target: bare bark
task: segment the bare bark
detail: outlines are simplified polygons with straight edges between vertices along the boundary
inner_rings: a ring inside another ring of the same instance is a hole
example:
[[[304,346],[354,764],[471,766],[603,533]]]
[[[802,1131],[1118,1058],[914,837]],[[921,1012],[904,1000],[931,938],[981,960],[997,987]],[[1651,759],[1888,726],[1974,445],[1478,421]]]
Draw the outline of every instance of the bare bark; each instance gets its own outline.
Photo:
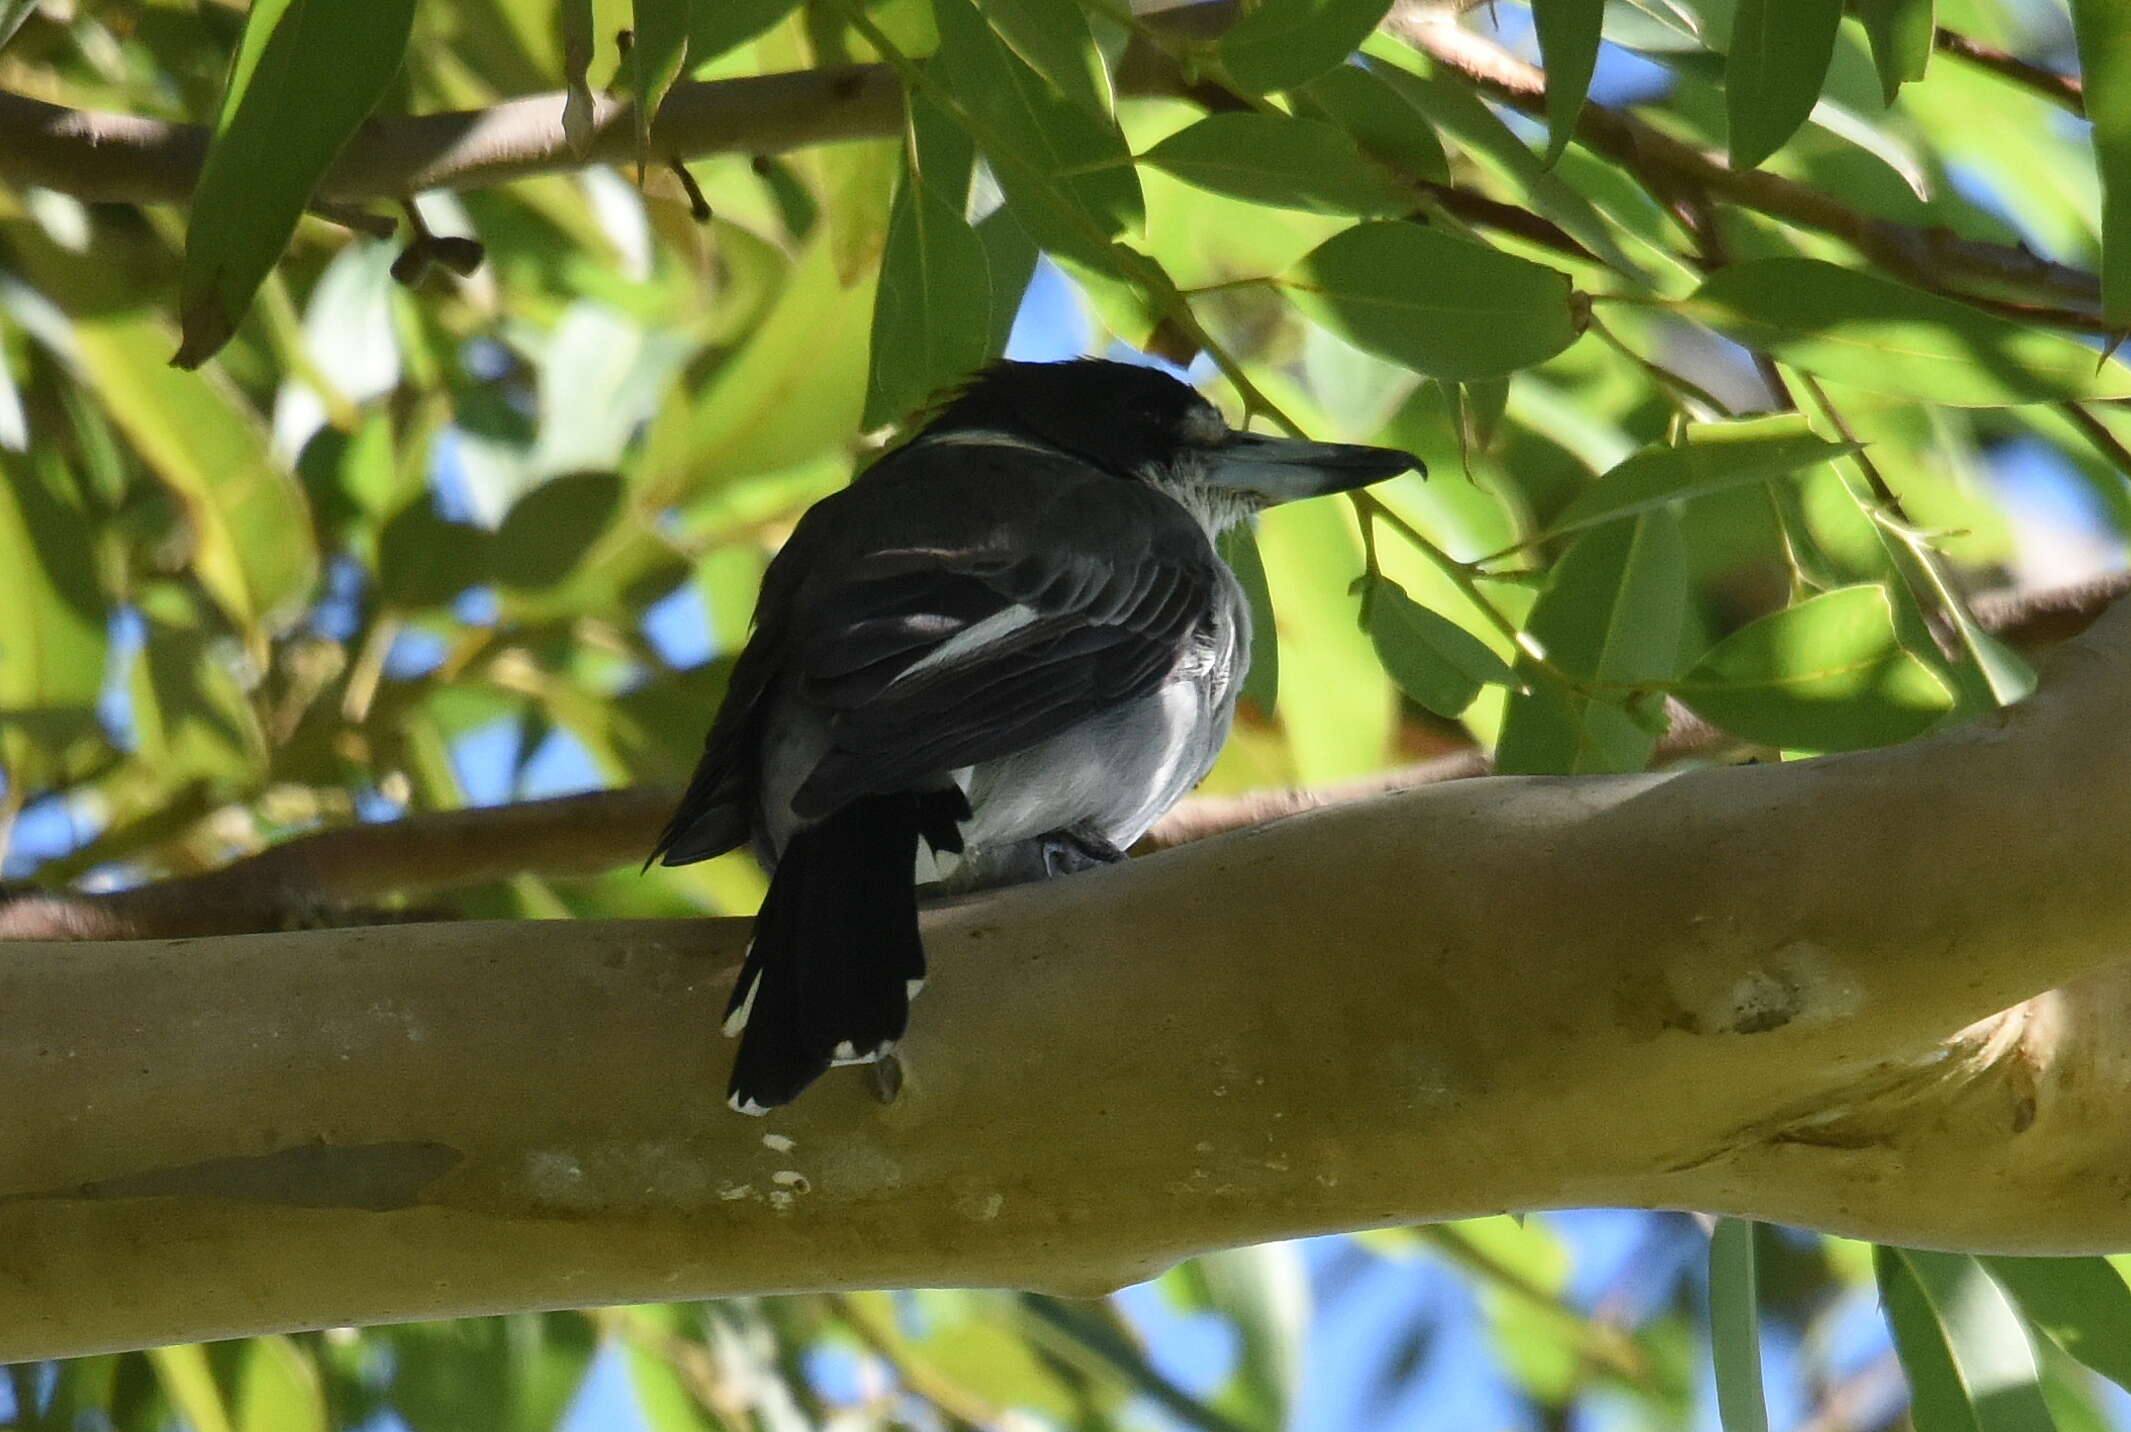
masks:
[[[798,1288],[996,1283],[1093,1293],[1212,1246],[1505,1209],[1601,1204],[1716,1209],[1911,1244],[2034,1252],[2097,1251],[2131,1241],[2128,1013],[2131,993],[2131,606],[2120,606],[2060,651],[2030,703],[1899,748],[1815,761],[1632,777],[1463,781],[1314,813],[1116,868],[936,909],[926,919],[935,977],[918,1007],[902,1100],[884,1109],[848,1074],[762,1121],[726,1112],[716,1017],[745,929],[741,921],[434,925],[122,944],[17,944],[0,956],[0,1361],[300,1326]]]

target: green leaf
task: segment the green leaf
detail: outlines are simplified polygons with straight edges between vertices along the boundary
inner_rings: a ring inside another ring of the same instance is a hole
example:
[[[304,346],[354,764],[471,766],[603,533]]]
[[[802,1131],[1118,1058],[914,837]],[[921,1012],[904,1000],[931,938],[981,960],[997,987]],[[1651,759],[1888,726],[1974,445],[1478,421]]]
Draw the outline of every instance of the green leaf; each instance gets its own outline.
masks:
[[[95,709],[105,670],[104,602],[96,577],[90,528],[53,479],[58,477],[56,460],[39,463],[0,447],[0,570],[8,574],[5,600],[0,602],[0,721],[27,725],[38,745],[55,747],[95,724]]]
[[[1532,11],[1546,76],[1546,107],[1550,136],[1544,164],[1552,166],[1573,138],[1577,119],[1583,109],[1599,51],[1604,14],[1604,0],[1532,0]]]
[[[1549,358],[1571,344],[1579,333],[1569,278],[1558,271],[1415,224],[1389,221],[1362,223],[1333,236],[1278,279],[1304,313],[1365,350],[1433,377],[1458,380],[1494,377]]]
[[[1936,21],[1934,0],[1855,0],[1855,12],[1866,33],[1886,104],[1892,106],[1902,84],[1924,79],[1933,46]]]
[[[1214,49],[1217,62],[1242,91],[1257,94],[1295,87],[1339,65],[1358,49],[1390,8],[1387,0],[1264,0],[1223,34]]]
[[[1763,1381],[1755,1223],[1722,1217],[1713,1232],[1709,1253],[1710,1337],[1720,1417],[1724,1432],[1767,1432],[1768,1423]]]
[[[2098,363],[2096,351],[2073,340],[1880,277],[1812,259],[1773,256],[1734,264],[1715,273],[1683,306],[1683,311],[1741,342],[1820,376],[1867,390],[1951,406],[1991,407],[2069,398],[2131,397],[2131,371],[2112,361]]]
[[[1687,426],[1681,444],[1646,449],[1617,464],[1571,501],[1548,525],[1545,536],[1555,536],[1677,501],[1687,500],[1797,472],[1858,449],[1858,444],[1829,442],[1813,435],[1801,415],[1787,414],[1773,417]]]
[[[1971,1256],[1881,1247],[1874,1254],[1884,1310],[1912,1390],[1911,1415],[1918,1432],[2055,1432],[2038,1383],[2038,1368],[2027,1330],[2011,1302]]]
[[[1010,209],[1042,248],[1104,268],[1110,267],[1109,239],[1144,222],[1144,202],[1128,148],[1113,120],[1093,115],[1065,96],[1007,47],[969,0],[935,0],[941,47],[927,71],[950,87],[977,147],[989,158]]]
[[[1009,48],[1027,65],[1088,113],[1107,121],[1115,107],[1108,70],[1094,41],[1085,10],[1074,0],[986,0],[983,15]]]
[[[180,290],[182,341],[173,362],[194,368],[222,347],[290,238],[313,190],[340,150],[382,96],[401,63],[412,21],[415,0],[372,0],[358,5],[327,0],[257,0],[250,10],[212,140],[193,197]]]
[[[1204,1254],[1179,1270],[1185,1279],[1196,1283],[1204,1305],[1228,1321],[1240,1341],[1235,1374],[1215,1405],[1251,1426],[1273,1429],[1287,1426],[1301,1380],[1311,1307],[1309,1285],[1300,1254],[1292,1243],[1271,1243]]]
[[[540,592],[562,581],[606,531],[619,508],[622,495],[622,479],[612,472],[573,473],[550,479],[526,493],[511,506],[489,545],[492,578],[503,586]]]
[[[1396,691],[1356,619],[1357,604],[1348,587],[1362,563],[1351,515],[1343,503],[1299,502],[1271,509],[1258,520],[1257,536],[1278,621],[1280,685],[1279,718],[1298,781],[1309,783],[1342,779],[1378,769],[1389,754],[1397,713]]]
[[[1448,163],[1441,144],[1426,116],[1394,87],[1372,71],[1342,63],[1311,81],[1301,93],[1305,104],[1352,136],[1363,152],[1397,172],[1426,182],[1449,183]]]
[[[695,0],[633,0],[633,34],[626,61],[635,97],[635,118],[639,167],[650,164],[649,133],[666,94],[687,65]]]
[[[1663,508],[1596,527],[1579,537],[1558,560],[1527,621],[1526,637],[1555,669],[1547,672],[1527,657],[1517,668],[1523,687],[1508,702],[1495,762],[1504,773],[1576,773],[1641,770],[1658,739],[1651,721],[1631,707],[1631,700],[1649,700],[1618,688],[1665,683],[1675,676],[1687,601],[1686,561],[1677,521]]]
[[[1199,187],[1257,203],[1333,214],[1386,215],[1407,211],[1415,203],[1339,129],[1323,121],[1251,112],[1231,112],[1212,114],[1162,140],[1140,156],[1140,160]]]
[[[227,1407],[212,1374],[205,1344],[188,1344],[149,1350],[148,1356],[165,1395],[193,1432],[233,1432]]]
[[[1842,0],[1740,0],[1735,15],[1725,77],[1731,166],[1750,170],[1776,152],[1807,119],[1818,98],[1829,68],[1842,15]]]
[[[1279,681],[1278,634],[1264,562],[1252,525],[1240,522],[1221,534],[1217,551],[1234,572],[1248,602],[1252,624],[1247,670],[1239,696],[1264,718],[1271,718],[1276,711]]]
[[[975,153],[967,136],[921,94],[909,96],[909,130],[902,181],[892,209],[873,315],[864,425],[872,428],[901,419],[948,384],[968,374],[994,355],[995,301],[986,244],[965,215]]]
[[[484,529],[442,519],[426,492],[417,496],[382,526],[377,543],[377,594],[382,603],[398,611],[416,611],[445,605],[467,588],[486,582],[490,576],[494,537]]]
[[[317,1366],[286,1336],[261,1336],[245,1340],[234,1405],[236,1432],[329,1432],[330,1425]]]
[[[2026,1318],[2075,1358],[2127,1390],[2131,1390],[2131,1293],[2122,1274],[2106,1259],[2097,1257],[2028,1257],[1992,1256],[1982,1259],[1984,1268],[2012,1297]]]
[[[691,5],[686,46],[687,67],[692,68],[716,57],[769,29],[798,7],[800,0],[711,0]]]
[[[1688,675],[1677,692],[1682,700],[1711,723],[1744,739],[1787,749],[1842,751],[1891,744],[1914,737],[1937,723],[1953,707],[1953,693],[1931,667],[1899,644],[1893,606],[1884,586],[1862,583],[1825,593],[1753,621],[1721,641]]]
[[[2118,330],[2131,329],[2131,0],[2072,0],[2072,12],[2077,39],[2086,115],[2093,124],[2093,141],[2102,188],[2102,254],[2101,273],[2104,317]]]
[[[1368,583],[1363,604],[1367,629],[1380,661],[1402,690],[1427,709],[1452,720],[1462,714],[1485,684],[1516,685],[1517,677],[1496,653],[1462,627],[1413,601],[1397,583],[1380,578]]]
[[[192,565],[202,585],[238,626],[253,636],[293,616],[315,580],[319,563],[307,503],[293,475],[271,454],[264,430],[231,387],[216,377],[169,368],[157,355],[167,342],[167,329],[143,314],[84,320],[76,325],[75,350],[105,411],[126,434],[136,451],[183,503],[194,542]]]

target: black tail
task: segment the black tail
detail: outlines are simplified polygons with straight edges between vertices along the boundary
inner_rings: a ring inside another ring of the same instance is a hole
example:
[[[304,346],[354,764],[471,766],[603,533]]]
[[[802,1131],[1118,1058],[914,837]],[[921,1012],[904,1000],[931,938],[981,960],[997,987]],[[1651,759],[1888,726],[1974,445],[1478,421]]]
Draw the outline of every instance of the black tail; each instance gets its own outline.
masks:
[[[874,1058],[903,1037],[911,997],[926,971],[919,934],[913,868],[920,838],[937,852],[961,850],[958,821],[970,813],[960,789],[862,797],[794,835],[780,856],[726,1013],[726,1033],[743,1032],[727,1092],[731,1106],[756,1115],[791,1100],[834,1063]]]

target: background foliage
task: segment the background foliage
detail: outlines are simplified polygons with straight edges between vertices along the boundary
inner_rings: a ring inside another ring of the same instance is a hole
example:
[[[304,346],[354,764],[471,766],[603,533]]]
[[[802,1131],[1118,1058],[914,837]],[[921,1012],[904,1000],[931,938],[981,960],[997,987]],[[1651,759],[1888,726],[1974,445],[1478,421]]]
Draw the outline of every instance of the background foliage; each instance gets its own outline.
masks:
[[[1327,782],[1478,745],[1505,771],[1622,771],[1669,759],[1777,758],[1899,741],[2026,693],[2027,663],[1969,615],[1968,594],[2064,581],[2121,560],[2131,374],[2102,352],[2131,320],[2131,11],[2092,0],[1546,0],[1481,8],[1299,0],[1149,18],[1117,1],[479,0],[334,6],[319,0],[0,0],[0,87],[70,106],[213,126],[190,209],[0,185],[0,835],[8,875],[95,891],[205,870],[307,829],[685,776],[778,537],[937,390],[987,358],[1138,349],[1185,368],[1240,421],[1413,448],[1436,475],[1275,514],[1231,552],[1267,612],[1246,713],[1210,789]],[[2106,1426],[2131,1365],[2131,1294],[2109,1261],[1973,1260],[1661,1215],[1574,1215],[1391,1231],[1208,1257],[1102,1304],[997,1292],[817,1295],[279,1337],[10,1369],[0,1411],[15,1425],[61,1428],[1048,1426],[1559,1425],[1880,1427],[1912,1413],[1927,1430]],[[565,86],[553,99],[572,150],[591,144],[606,93],[626,98],[641,171],[575,165],[499,187],[423,193],[407,239],[364,238],[301,213],[365,114],[481,107]],[[900,130],[783,152],[726,144],[675,172],[650,117],[686,84],[853,62],[889,65],[907,100]],[[648,877],[519,875],[454,891],[449,914],[520,917],[746,911],[760,877],[732,858]]]

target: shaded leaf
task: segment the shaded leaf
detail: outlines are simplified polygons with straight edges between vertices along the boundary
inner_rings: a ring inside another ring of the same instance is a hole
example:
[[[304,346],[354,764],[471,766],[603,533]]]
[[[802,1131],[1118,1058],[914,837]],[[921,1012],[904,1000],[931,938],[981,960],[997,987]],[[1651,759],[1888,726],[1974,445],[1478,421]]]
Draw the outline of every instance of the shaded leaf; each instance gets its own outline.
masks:
[[[1617,464],[1571,501],[1548,525],[1546,536],[1555,536],[1675,501],[1686,500],[1792,473],[1857,450],[1858,444],[1829,442],[1813,435],[1802,416],[1788,414],[1775,417],[1687,426],[1680,444],[1646,449]]]
[[[1532,0],[1532,12],[1546,74],[1546,108],[1550,138],[1544,162],[1551,167],[1574,136],[1576,121],[1583,108],[1599,50],[1604,14],[1604,0]]]
[[[1954,694],[1930,666],[1899,644],[1893,605],[1884,586],[1862,584],[1824,593],[1751,622],[1723,640],[1687,675],[1677,694],[1703,718],[1744,739],[1788,749],[1839,751],[1891,744],[1914,737],[1937,723],[1954,705]]]
[[[2038,1383],[2039,1373],[2027,1331],[2013,1305],[1971,1256],[1880,1247],[1874,1257],[1884,1311],[1911,1388],[1911,1415],[1918,1432],[2055,1432]]]
[[[292,234],[313,190],[347,140],[380,99],[401,63],[411,26],[415,0],[372,0],[360,5],[327,0],[258,0],[250,9],[212,140],[193,196],[180,289],[182,342],[172,362],[193,368],[223,347]]]
[[[1902,84],[1924,79],[1932,48],[1935,28],[1935,0],[1855,0],[1855,11],[1866,33],[1886,104],[1893,105]]]
[[[1729,123],[1730,163],[1737,169],[1752,169],[1778,150],[1805,121],[1819,97],[1833,54],[1842,15],[1842,0],[1739,0],[1734,20],[1724,85]]]
[[[581,158],[587,153],[593,137],[592,119],[594,100],[587,76],[594,45],[594,0],[558,0],[557,16],[562,48],[566,97],[562,117],[563,133],[573,152]]]
[[[490,574],[502,586],[541,591],[561,581],[608,529],[621,503],[622,479],[609,471],[558,476],[532,489],[512,505],[490,544]]]
[[[1074,0],[987,0],[982,12],[1011,50],[1027,65],[1087,112],[1106,121],[1115,109],[1109,74],[1089,27],[1086,11]]]
[[[1576,773],[1638,770],[1646,765],[1658,735],[1650,714],[1631,710],[1631,701],[1646,701],[1661,714],[1655,700],[1619,688],[1669,681],[1675,675],[1687,597],[1685,558],[1677,521],[1664,509],[1600,525],[1578,537],[1557,562],[1527,621],[1526,636],[1560,675],[1542,669],[1527,657],[1516,669],[1524,687],[1509,699],[1496,756],[1497,768],[1506,773]]]
[[[1375,221],[1344,230],[1311,252],[1278,280],[1305,314],[1362,348],[1430,376],[1460,380],[1495,377],[1553,356],[1574,341],[1579,331],[1566,274],[1414,224]]]
[[[686,49],[688,68],[712,59],[768,30],[799,6],[799,0],[699,0],[690,7]]]
[[[1279,684],[1278,635],[1265,568],[1252,525],[1240,522],[1222,533],[1218,541],[1219,554],[1234,572],[1248,602],[1252,624],[1251,639],[1247,651],[1248,667],[1238,698],[1254,707],[1261,717],[1270,718],[1276,711]]]
[[[687,65],[693,22],[694,0],[632,0],[634,25],[626,62],[635,96],[635,116],[639,166],[646,166],[654,159],[649,150],[649,134],[664,96]],[[721,0],[709,0],[715,6]]]
[[[1436,183],[1449,183],[1448,163],[1441,144],[1426,116],[1399,91],[1374,72],[1352,65],[1339,65],[1310,81],[1302,92],[1305,104],[1352,136],[1363,152],[1401,174]]]
[[[1222,34],[1214,56],[1228,75],[1244,92],[1259,93],[1291,88],[1335,67],[1356,51],[1390,8],[1388,0],[1264,0]]]
[[[1387,672],[1412,699],[1436,714],[1453,719],[1462,714],[1485,684],[1515,685],[1517,677],[1495,652],[1462,627],[1413,601],[1399,584],[1382,577],[1368,583],[1363,605],[1366,624],[1374,647]]]
[[[90,530],[79,511],[56,490],[54,462],[33,467],[33,459],[0,449],[0,571],[7,573],[5,599],[0,601],[0,719],[19,725],[27,721],[30,735],[41,745],[55,746],[93,725],[105,667],[105,625]]]
[[[1410,209],[1414,201],[1369,160],[1343,131],[1322,121],[1250,112],[1212,114],[1158,142],[1139,159],[1199,187],[1258,203],[1334,214],[1387,215]]]
[[[1103,268],[1110,267],[1109,239],[1144,222],[1144,201],[1125,141],[1111,119],[1094,116],[1064,96],[1009,48],[968,0],[937,0],[934,10],[940,33],[940,49],[929,71],[951,88],[979,149],[991,160],[993,171],[1018,219],[1042,248]]]
[[[909,97],[908,135],[903,175],[892,210],[873,313],[864,424],[870,429],[902,418],[948,384],[966,375],[994,356],[995,304],[986,245],[965,215],[975,153],[966,134],[920,94]]]
[[[2131,4],[2124,0],[2072,0],[2071,6],[2079,53],[2085,113],[2093,125],[2093,141],[2102,189],[2102,251],[2101,274],[2104,317],[2118,329],[2131,329]]]
[[[1755,1224],[1735,1218],[1721,1218],[1713,1232],[1709,1253],[1710,1339],[1720,1417],[1724,1432],[1767,1432],[1768,1423],[1761,1357],[1761,1332]]]
[[[1272,1429],[1288,1426],[1301,1380],[1310,1313],[1310,1288],[1299,1250],[1291,1243],[1270,1243],[1209,1253],[1191,1261],[1180,1272],[1196,1283],[1206,1306],[1226,1319],[1241,1340],[1235,1373],[1215,1405],[1241,1418],[1247,1425]]]
[[[1715,273],[1684,306],[1686,312],[1747,345],[1826,378],[1868,390],[1954,406],[1996,406],[2057,399],[2131,396],[2131,371],[2111,360],[2097,365],[2096,351],[2073,340],[1879,277],[1811,259],[1775,256],[1734,264]]]

